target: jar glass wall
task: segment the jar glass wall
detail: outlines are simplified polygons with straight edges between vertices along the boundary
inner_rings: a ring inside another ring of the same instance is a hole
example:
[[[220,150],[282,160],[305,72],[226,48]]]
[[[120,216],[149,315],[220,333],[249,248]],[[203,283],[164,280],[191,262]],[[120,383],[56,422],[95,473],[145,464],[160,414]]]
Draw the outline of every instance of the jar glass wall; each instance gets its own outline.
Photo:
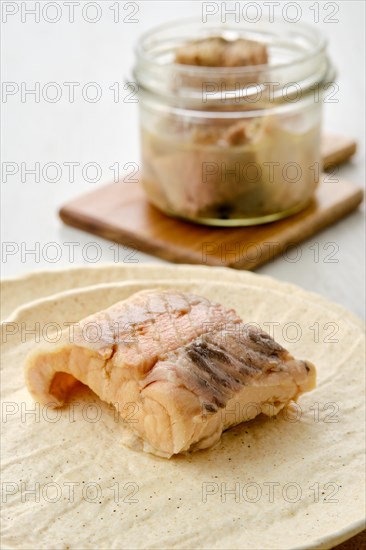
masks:
[[[314,30],[306,26],[296,27],[296,41],[292,25],[263,23],[255,29],[255,40],[264,42],[269,52],[269,64],[252,67],[199,67],[174,63],[174,51],[190,39],[205,36],[253,37],[253,27],[247,28],[236,25],[232,28],[213,24],[209,27],[195,22],[186,22],[156,29],[142,38],[138,46],[135,76],[140,88],[140,118],[143,186],[150,201],[167,214],[210,225],[249,225],[269,222],[289,215],[303,208],[311,201],[318,182],[321,168],[320,141],[322,110],[322,89],[332,76],[325,50],[325,42]]]

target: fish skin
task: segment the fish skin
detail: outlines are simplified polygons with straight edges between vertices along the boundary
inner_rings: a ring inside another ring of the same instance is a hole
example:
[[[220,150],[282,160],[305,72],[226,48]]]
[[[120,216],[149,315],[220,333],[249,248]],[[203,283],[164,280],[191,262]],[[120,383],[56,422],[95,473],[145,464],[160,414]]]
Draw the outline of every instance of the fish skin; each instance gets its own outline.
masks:
[[[67,332],[57,344],[48,344],[38,347],[28,356],[25,368],[25,376],[28,389],[36,401],[56,407],[62,406],[73,388],[80,382],[87,385],[103,400],[116,406],[127,427],[124,436],[130,446],[167,458],[175,454],[210,447],[219,440],[223,431],[231,426],[250,419],[261,413],[272,416],[301,394],[315,387],[316,368],[309,362],[297,360],[266,333],[241,321],[235,311],[192,294],[169,290],[150,290],[139,292],[103,311],[87,317],[76,326],[72,338]],[[133,421],[129,422],[129,404],[135,405]]]

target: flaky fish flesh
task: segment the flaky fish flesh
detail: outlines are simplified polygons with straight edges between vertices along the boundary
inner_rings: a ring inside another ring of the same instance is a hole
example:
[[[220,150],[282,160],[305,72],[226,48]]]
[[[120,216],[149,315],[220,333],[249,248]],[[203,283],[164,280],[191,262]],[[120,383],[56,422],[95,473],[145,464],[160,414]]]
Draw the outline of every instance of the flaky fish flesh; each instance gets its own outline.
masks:
[[[170,457],[174,454],[211,447],[219,440],[223,431],[232,426],[251,419],[261,413],[272,417],[303,393],[314,388],[316,372],[314,366],[308,361],[298,360],[266,333],[257,327],[242,321],[233,309],[228,309],[203,297],[180,291],[155,289],[141,291],[107,309],[86,318],[64,333],[59,342],[42,344],[28,355],[25,372],[27,386],[34,399],[41,403],[59,407],[63,405],[75,386],[81,382],[91,388],[102,400],[114,405],[124,421],[124,440],[131,446],[164,457]],[[133,421],[128,422],[133,404]]]

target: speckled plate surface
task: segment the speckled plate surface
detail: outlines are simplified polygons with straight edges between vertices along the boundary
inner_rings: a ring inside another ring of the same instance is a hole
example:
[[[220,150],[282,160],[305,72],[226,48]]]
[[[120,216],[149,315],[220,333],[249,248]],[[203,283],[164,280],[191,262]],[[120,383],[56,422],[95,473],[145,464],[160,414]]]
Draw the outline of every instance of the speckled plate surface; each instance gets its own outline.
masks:
[[[215,283],[202,278],[169,282],[166,278],[102,285],[63,292],[26,304],[11,315],[3,326],[2,384],[3,400],[8,404],[3,422],[3,480],[7,485],[3,513],[3,544],[5,548],[210,548],[271,549],[330,548],[362,530],[364,518],[364,337],[360,322],[339,308],[289,285],[255,283],[267,279],[250,274],[252,281]],[[218,446],[210,450],[166,460],[131,451],[120,444],[121,427],[112,409],[85,388],[58,414],[40,409],[38,414],[24,385],[22,369],[25,356],[49,323],[63,324],[76,321],[143,288],[172,286],[196,292],[235,308],[244,319],[264,325],[269,322],[276,323],[274,336],[294,354],[311,360],[318,366],[318,388],[302,397],[293,415],[266,422],[260,418],[226,432]],[[25,414],[33,408],[37,414]],[[27,494],[32,487],[36,492]]]

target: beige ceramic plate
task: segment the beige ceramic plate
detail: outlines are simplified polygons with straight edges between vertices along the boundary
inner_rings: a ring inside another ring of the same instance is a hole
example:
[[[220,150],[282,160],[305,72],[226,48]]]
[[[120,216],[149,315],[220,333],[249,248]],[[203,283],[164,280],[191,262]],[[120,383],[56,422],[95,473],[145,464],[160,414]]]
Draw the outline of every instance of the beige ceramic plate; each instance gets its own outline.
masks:
[[[92,548],[109,549],[132,548],[210,548],[271,549],[330,548],[363,529],[364,509],[364,409],[364,338],[361,328],[349,320],[338,306],[323,306],[312,294],[279,291],[274,285],[237,284],[227,282],[220,284],[200,280],[187,282],[174,281],[173,286],[193,291],[236,308],[246,321],[275,324],[275,337],[296,355],[310,359],[318,366],[318,389],[302,397],[293,415],[266,421],[260,418],[226,432],[217,448],[187,456],[166,460],[131,451],[120,444],[122,426],[111,409],[85,388],[58,414],[44,408],[36,409],[34,415],[26,413],[35,407],[24,385],[22,367],[25,355],[49,328],[48,338],[55,337],[55,328],[74,321],[154,284],[160,287],[169,286],[168,281],[158,280],[132,283],[112,284],[61,293],[24,306],[16,311],[3,328],[3,400],[6,404],[3,422],[3,483],[5,488],[3,516],[3,547],[8,548]]]
[[[243,283],[262,287],[276,289],[285,293],[302,297],[307,301],[310,297],[313,303],[329,307],[342,313],[351,322],[362,328],[365,324],[361,320],[341,307],[330,302],[318,295],[304,290],[292,284],[281,282],[271,277],[260,275],[246,271],[239,271],[227,268],[184,265],[158,264],[149,263],[149,264],[126,265],[106,264],[92,267],[87,266],[56,270],[35,272],[1,282],[1,319],[7,318],[13,310],[24,304],[62,291],[111,282],[136,281],[143,279],[148,280],[165,279],[169,281],[188,281],[192,279],[225,283]]]

